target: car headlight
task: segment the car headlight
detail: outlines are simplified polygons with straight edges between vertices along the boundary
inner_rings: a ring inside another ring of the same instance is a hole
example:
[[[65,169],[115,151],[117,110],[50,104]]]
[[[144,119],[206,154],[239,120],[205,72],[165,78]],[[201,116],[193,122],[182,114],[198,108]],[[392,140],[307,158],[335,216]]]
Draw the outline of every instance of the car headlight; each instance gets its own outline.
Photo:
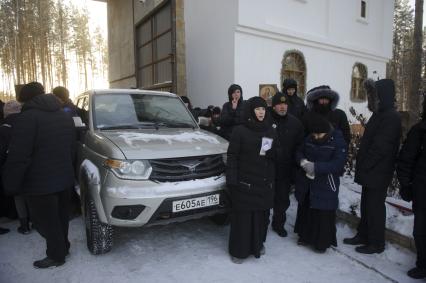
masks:
[[[223,153],[225,154],[222,154],[222,159],[225,165],[227,164],[227,153]]]
[[[152,172],[152,168],[150,164],[147,160],[122,160],[108,159],[104,161],[104,166],[108,168],[118,177],[124,179],[147,180]]]

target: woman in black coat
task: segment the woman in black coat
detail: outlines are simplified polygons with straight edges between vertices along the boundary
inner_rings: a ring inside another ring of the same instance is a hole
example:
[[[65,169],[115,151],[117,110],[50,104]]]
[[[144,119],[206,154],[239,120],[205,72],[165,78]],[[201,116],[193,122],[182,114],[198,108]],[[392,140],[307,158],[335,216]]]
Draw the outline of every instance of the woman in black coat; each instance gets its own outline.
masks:
[[[277,144],[274,130],[268,120],[266,109],[266,103],[261,97],[253,97],[247,101],[246,110],[246,124],[235,127],[229,144],[228,151],[226,178],[232,201],[232,208],[230,218],[230,227],[229,250],[232,261],[239,264],[245,258],[252,254],[258,259],[264,252],[263,244],[266,238],[268,224],[269,210],[273,205],[274,179],[275,170],[274,161]]]
[[[417,258],[416,267],[407,272],[408,276],[418,279],[422,278],[426,278],[426,188],[426,149],[426,106],[424,102],[423,109],[423,114],[422,121],[413,126],[410,130],[399,154],[397,164],[397,172],[399,181],[401,185],[400,194],[403,199],[407,201],[413,201],[414,223],[414,229],[413,234],[417,251]]]
[[[241,86],[236,84],[232,84],[228,89],[228,97],[229,101],[224,104],[221,111],[220,116],[220,125],[222,129],[223,137],[228,140],[230,139],[233,129],[236,126],[244,123],[244,109],[243,92]]]

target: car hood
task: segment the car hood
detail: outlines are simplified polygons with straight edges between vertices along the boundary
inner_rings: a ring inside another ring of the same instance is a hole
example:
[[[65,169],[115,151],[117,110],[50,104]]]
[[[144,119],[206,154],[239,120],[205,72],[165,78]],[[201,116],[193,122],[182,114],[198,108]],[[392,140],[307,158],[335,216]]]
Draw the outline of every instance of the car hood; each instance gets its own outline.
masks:
[[[216,135],[203,130],[195,129],[168,129],[150,130],[132,130],[102,131],[98,133],[113,142],[123,153],[127,159],[157,159],[209,155],[226,153],[228,145],[227,141]]]

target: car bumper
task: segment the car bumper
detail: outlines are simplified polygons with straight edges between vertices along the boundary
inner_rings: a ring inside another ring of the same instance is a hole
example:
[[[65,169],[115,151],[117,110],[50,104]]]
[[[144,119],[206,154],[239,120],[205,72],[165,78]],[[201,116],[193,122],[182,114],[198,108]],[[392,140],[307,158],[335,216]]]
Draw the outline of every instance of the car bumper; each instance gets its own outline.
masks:
[[[181,221],[192,218],[196,218],[217,213],[225,210],[229,205],[228,197],[225,188],[225,179],[224,175],[197,180],[177,182],[157,183],[149,180],[145,181],[123,180],[118,178],[112,174],[108,174],[100,192],[101,201],[108,224],[116,226],[129,227],[138,227],[146,225],[158,224]],[[215,205],[177,212],[173,212],[172,207],[173,201],[209,196],[215,194],[219,194],[219,203]],[[123,219],[123,213],[117,215],[118,210],[128,211],[131,219]]]

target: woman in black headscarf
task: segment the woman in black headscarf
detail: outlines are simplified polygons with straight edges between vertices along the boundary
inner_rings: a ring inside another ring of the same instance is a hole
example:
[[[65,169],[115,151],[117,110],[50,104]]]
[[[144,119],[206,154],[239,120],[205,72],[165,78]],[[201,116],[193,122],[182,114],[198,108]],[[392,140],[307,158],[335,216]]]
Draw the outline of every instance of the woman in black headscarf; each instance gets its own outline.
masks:
[[[253,97],[247,101],[245,108],[245,123],[234,128],[229,144],[228,151],[226,178],[232,201],[232,207],[230,219],[230,225],[229,252],[234,263],[240,263],[251,254],[258,258],[265,252],[263,244],[266,238],[269,213],[269,209],[273,206],[274,178],[275,169],[274,160],[278,146],[274,130],[268,121],[266,109],[267,105],[261,97]]]

